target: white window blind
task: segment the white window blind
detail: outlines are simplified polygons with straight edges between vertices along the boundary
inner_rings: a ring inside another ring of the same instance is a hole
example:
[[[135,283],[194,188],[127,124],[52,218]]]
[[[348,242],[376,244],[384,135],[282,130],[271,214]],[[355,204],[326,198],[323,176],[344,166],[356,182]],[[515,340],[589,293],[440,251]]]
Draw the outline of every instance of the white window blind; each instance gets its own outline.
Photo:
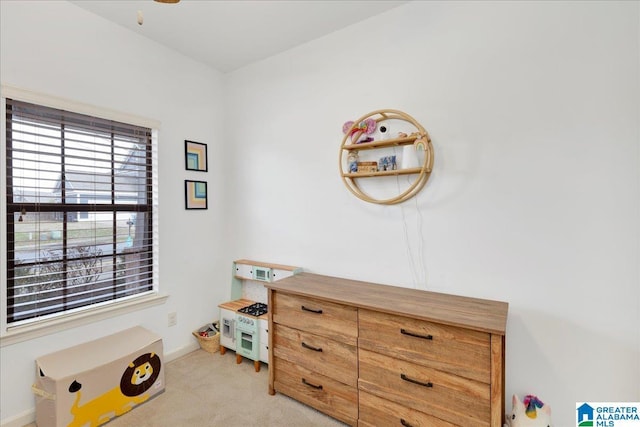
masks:
[[[154,151],[151,128],[142,127],[6,98],[6,138],[7,322],[11,324],[154,291],[154,234],[154,206],[157,192],[154,183]]]

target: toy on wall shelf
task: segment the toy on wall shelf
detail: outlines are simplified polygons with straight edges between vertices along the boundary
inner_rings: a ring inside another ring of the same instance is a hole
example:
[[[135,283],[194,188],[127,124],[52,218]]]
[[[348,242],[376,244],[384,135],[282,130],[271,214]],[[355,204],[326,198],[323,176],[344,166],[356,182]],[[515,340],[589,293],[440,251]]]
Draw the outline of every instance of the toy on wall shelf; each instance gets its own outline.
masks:
[[[552,427],[551,418],[551,410],[549,406],[544,404],[536,395],[526,395],[522,402],[515,393],[512,398],[512,410],[510,414],[506,414],[506,422],[505,427]]]
[[[357,151],[351,151],[348,156],[347,161],[348,161],[349,173],[353,173],[357,172],[358,167],[358,163],[359,157]]]
[[[378,171],[386,171],[397,170],[397,162],[396,157],[397,156],[393,155],[391,156],[387,156],[381,157],[378,163]]]
[[[377,126],[377,122],[373,119],[368,118],[356,124],[352,121],[348,121],[343,124],[343,133],[346,134],[348,133],[351,137],[352,143],[361,143],[373,141],[373,137],[367,136],[375,132]]]
[[[423,133],[413,132],[408,136],[415,137],[417,138],[414,142],[414,146],[417,152],[418,151],[426,151],[429,140],[427,135]]]
[[[374,173],[378,171],[378,166],[377,162],[373,161],[367,161],[363,162],[357,162],[357,173]]]

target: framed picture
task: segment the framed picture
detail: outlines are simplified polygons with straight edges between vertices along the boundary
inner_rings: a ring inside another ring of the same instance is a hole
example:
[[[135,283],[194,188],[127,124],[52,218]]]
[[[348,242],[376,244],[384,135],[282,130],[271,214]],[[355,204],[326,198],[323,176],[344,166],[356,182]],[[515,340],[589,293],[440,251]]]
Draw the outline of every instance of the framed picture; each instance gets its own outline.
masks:
[[[208,171],[207,151],[207,145],[205,144],[187,140],[185,140],[185,165],[187,170],[201,171],[206,172]]]
[[[201,181],[197,181],[185,180],[185,209],[208,209],[207,194],[207,182]]]

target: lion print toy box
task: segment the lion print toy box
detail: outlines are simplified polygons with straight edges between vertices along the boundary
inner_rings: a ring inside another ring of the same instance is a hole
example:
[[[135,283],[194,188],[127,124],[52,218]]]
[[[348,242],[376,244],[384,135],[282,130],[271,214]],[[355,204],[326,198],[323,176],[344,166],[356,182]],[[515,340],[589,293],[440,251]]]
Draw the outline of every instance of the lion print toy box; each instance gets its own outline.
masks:
[[[38,427],[61,426],[77,427],[84,426],[97,426],[125,413],[154,396],[164,391],[163,343],[159,336],[142,327],[134,327],[123,331],[40,357],[36,361],[36,382],[32,387],[36,401],[36,422]]]

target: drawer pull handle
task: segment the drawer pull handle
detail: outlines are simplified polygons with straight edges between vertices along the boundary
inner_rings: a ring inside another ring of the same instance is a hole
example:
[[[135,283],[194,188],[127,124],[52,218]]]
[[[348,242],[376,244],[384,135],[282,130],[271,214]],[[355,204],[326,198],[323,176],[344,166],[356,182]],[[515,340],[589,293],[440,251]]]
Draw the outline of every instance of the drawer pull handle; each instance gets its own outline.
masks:
[[[323,349],[319,347],[315,347],[307,344],[304,342],[301,343],[302,347],[318,352],[322,352],[323,350]]]
[[[411,332],[408,331],[403,328],[400,329],[401,334],[424,339],[429,340],[433,340],[433,336],[429,334],[430,335],[424,335],[418,334]]]
[[[429,382],[423,382],[410,378],[404,374],[401,374],[401,379],[412,383],[426,387],[432,388],[433,387],[433,383]]]
[[[302,378],[302,383],[313,388],[318,390],[322,390],[323,388],[323,386],[321,385],[317,385],[307,382],[306,379]]]
[[[308,308],[303,305],[301,308],[303,311],[307,311],[312,312],[318,314],[322,314],[322,309],[317,309],[319,310],[313,309]]]
[[[409,423],[404,419],[401,418],[400,421],[401,425],[405,427],[413,427],[413,425]]]

